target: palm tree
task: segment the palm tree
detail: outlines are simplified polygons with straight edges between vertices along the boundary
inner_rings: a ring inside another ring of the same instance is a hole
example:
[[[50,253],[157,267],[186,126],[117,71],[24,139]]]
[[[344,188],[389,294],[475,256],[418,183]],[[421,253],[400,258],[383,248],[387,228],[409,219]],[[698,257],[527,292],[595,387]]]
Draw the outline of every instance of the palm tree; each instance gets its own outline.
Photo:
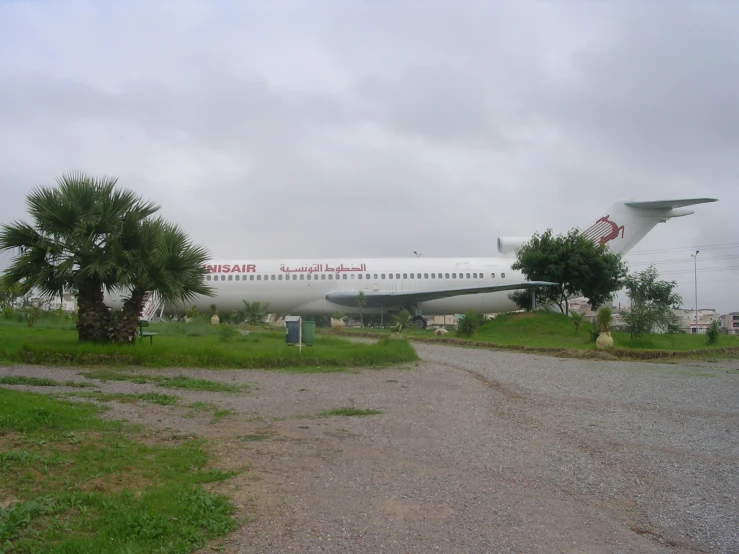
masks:
[[[28,211],[33,220],[33,225],[20,221],[1,226],[0,235],[0,252],[18,249],[18,254],[4,274],[7,283],[18,283],[22,295],[35,289],[41,296],[51,297],[71,289],[77,291],[79,319],[77,325],[80,340],[107,341],[112,317],[104,303],[104,290],[112,290],[118,282],[121,271],[118,255],[134,239],[141,222],[159,209],[154,203],[144,201],[132,191],[115,189],[117,179],[107,177],[95,178],[76,171],[58,178],[56,187],[38,187],[27,196]]]
[[[263,322],[268,312],[269,303],[261,304],[261,302],[254,302],[250,303],[242,299],[244,306],[244,317],[247,324],[258,324]]]
[[[356,300],[356,304],[359,309],[360,320],[360,324],[363,328],[363,310],[367,304],[367,298],[366,294],[362,291],[360,291],[357,296]]]
[[[117,288],[124,293],[125,298],[120,316],[116,322],[111,337],[115,342],[133,342],[141,315],[148,293],[155,292],[165,304],[189,303],[198,295],[212,296],[212,290],[204,281],[205,272],[204,265],[209,256],[205,248],[195,245],[191,242],[184,231],[176,225],[158,218],[143,220],[137,227],[137,232],[130,237],[129,243],[118,251],[119,262]]]
[[[406,328],[410,326],[412,322],[412,319],[410,314],[407,310],[403,309],[396,315],[393,318],[396,324],[394,331],[400,333]]]

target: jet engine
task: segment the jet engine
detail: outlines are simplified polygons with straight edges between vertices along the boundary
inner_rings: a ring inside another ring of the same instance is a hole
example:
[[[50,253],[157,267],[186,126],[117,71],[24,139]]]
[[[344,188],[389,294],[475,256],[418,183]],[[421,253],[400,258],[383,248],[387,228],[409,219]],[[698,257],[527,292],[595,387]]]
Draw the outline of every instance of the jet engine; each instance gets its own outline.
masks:
[[[497,240],[497,244],[498,252],[501,254],[516,253],[514,252],[531,239],[527,237],[499,237]]]

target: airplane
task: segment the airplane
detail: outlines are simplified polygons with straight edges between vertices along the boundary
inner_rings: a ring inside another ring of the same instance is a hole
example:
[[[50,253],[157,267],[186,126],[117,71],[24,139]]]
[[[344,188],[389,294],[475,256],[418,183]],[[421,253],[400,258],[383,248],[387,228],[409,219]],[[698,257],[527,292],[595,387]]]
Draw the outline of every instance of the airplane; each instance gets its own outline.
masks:
[[[221,313],[243,310],[243,301],[268,303],[271,312],[302,316],[330,315],[338,311],[348,314],[358,314],[357,297],[364,292],[363,313],[376,315],[396,312],[404,308],[412,314],[414,328],[426,328],[426,316],[464,313],[470,310],[487,314],[516,310],[517,306],[509,297],[510,291],[536,288],[557,283],[529,281],[519,272],[511,270],[516,250],[530,239],[526,237],[499,237],[497,241],[498,256],[483,258],[429,258],[417,255],[411,258],[353,258],[249,259],[215,260],[207,264],[206,282],[215,290],[215,297],[200,296],[193,303],[198,310],[208,312],[210,304],[215,304]],[[607,244],[614,253],[625,254],[659,223],[694,213],[684,207],[718,201],[711,198],[650,201],[619,201],[604,214],[581,232],[599,245]],[[163,306],[152,294],[144,307],[142,318],[149,319],[157,313],[182,314],[188,306],[181,305]]]

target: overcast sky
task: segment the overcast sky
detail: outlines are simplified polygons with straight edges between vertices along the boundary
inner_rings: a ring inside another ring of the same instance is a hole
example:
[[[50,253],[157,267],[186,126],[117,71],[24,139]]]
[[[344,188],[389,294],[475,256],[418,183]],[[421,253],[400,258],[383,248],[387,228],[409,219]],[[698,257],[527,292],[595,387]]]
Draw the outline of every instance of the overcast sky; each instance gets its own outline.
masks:
[[[527,235],[550,227],[559,232],[591,223],[616,200],[715,197],[721,202],[697,206],[695,215],[658,226],[627,259],[635,271],[656,260],[663,277],[676,280],[687,307],[695,305],[692,252],[698,248],[699,306],[739,312],[739,70],[739,2],[702,0],[687,2],[585,2],[297,1],[292,2],[0,0],[0,223],[27,218],[24,198],[29,190],[74,169],[120,177],[119,183],[161,204],[163,216],[180,224],[215,257],[409,256],[416,250],[427,256],[495,256],[498,235]]]

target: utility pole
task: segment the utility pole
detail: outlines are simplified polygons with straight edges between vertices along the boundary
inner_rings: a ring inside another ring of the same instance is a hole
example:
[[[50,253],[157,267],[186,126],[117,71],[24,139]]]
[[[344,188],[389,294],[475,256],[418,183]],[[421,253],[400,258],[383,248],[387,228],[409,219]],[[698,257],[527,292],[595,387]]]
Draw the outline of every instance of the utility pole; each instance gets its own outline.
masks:
[[[697,275],[697,257],[699,253],[699,250],[696,250],[695,254],[690,254],[694,259],[694,272],[695,294],[695,334],[698,334],[698,298]]]

